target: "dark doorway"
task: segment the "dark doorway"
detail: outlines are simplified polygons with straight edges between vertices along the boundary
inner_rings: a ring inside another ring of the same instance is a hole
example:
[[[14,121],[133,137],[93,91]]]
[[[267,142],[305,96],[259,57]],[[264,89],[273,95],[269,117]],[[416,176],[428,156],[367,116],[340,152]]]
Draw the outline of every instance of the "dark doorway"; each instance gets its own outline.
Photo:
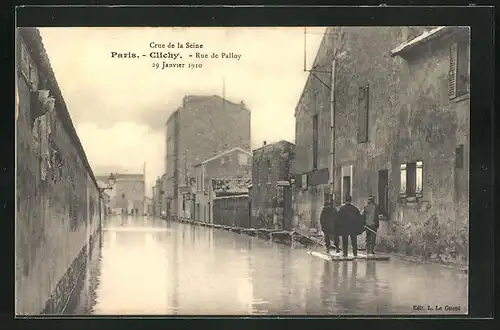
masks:
[[[378,204],[385,217],[389,216],[388,215],[388,178],[389,178],[387,169],[382,169],[384,170],[379,170],[378,175]]]
[[[349,176],[344,176],[343,179],[343,201],[345,201],[346,197],[351,196],[351,177]]]

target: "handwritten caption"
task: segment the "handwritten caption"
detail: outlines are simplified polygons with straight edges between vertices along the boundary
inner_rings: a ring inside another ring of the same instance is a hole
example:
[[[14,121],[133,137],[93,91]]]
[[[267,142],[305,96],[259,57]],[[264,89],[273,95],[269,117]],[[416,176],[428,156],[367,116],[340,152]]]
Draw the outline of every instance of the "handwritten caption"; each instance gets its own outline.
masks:
[[[188,42],[171,42],[165,43],[149,42],[149,52],[145,53],[112,51],[110,54],[111,58],[119,60],[124,59],[143,59],[145,58],[152,59],[151,67],[157,70],[180,69],[201,69],[207,64],[206,61],[220,60],[225,61],[241,61],[242,54],[230,51],[220,52],[207,51],[206,47],[202,43]]]

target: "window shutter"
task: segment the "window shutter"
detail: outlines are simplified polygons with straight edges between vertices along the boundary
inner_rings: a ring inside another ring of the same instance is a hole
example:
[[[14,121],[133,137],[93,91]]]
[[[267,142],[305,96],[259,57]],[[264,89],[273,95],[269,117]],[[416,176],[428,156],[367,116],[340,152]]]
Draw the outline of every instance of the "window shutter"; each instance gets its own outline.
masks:
[[[417,161],[416,164],[416,190],[415,188],[416,197],[422,197],[423,191],[423,162],[421,161]]]
[[[406,180],[407,176],[406,169],[406,164],[401,164],[400,167],[400,175],[401,179],[400,188],[400,195],[402,196],[406,196]]]
[[[457,149],[456,147],[455,160],[455,167],[458,169],[463,169],[464,167],[464,145],[460,145]]]
[[[457,93],[457,88],[456,84],[457,78],[457,63],[458,47],[457,43],[452,43],[450,46],[450,56],[449,67],[448,86],[448,90],[449,98],[455,98]]]

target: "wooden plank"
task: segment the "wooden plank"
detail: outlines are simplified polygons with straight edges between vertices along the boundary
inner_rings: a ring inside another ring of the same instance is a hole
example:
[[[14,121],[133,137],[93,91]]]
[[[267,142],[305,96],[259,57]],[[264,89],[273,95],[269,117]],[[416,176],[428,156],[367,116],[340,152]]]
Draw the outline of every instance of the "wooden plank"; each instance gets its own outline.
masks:
[[[376,260],[384,261],[389,260],[390,260],[390,256],[385,254],[371,254],[359,253],[358,251],[358,254],[357,259]]]
[[[351,253],[346,257],[343,256],[342,253],[334,253],[336,252],[324,253],[315,251],[313,252],[307,252],[310,254],[317,257],[321,258],[325,260],[338,261],[350,261],[358,259],[367,260],[372,260],[385,261],[390,260],[390,256],[383,254],[368,255],[364,253],[359,253],[355,258]]]

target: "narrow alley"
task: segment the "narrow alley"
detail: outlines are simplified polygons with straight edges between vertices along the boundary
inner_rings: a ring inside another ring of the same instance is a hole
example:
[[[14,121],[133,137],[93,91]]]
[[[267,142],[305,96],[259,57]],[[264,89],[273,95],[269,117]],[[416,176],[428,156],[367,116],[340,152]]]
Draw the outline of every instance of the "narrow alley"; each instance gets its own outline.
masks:
[[[306,248],[294,248],[258,238],[217,229],[138,216],[115,216],[107,219],[92,251],[89,265],[76,293],[66,308],[65,314],[121,315],[125,314],[196,315],[273,315],[398,314],[415,313],[414,305],[423,305],[426,310],[416,313],[443,314],[446,306],[460,307],[460,313],[467,313],[467,275],[459,271],[435,265],[414,263],[393,258],[389,261],[371,261],[367,260],[330,262],[309,255]],[[427,310],[428,304],[441,306],[443,310]]]

